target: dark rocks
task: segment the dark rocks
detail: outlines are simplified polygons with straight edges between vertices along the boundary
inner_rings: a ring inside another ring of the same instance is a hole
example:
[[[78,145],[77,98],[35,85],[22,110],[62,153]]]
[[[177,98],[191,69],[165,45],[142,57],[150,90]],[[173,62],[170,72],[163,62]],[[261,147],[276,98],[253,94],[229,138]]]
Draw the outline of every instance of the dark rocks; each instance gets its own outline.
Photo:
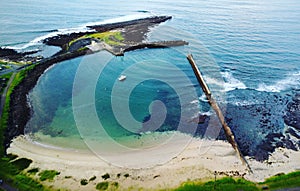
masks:
[[[16,50],[5,48],[1,48],[0,46],[0,59],[2,59],[10,61],[18,62],[22,61],[27,62],[33,62],[39,59],[41,58],[34,57],[30,57],[29,55],[37,53],[38,51],[21,52],[17,52]]]
[[[94,33],[92,32],[78,32],[80,33],[75,33],[60,35],[55,36],[47,38],[43,40],[43,43],[50,46],[58,46],[62,48],[64,51],[67,47],[65,46],[71,41],[80,37],[84,35]]]
[[[123,28],[125,26],[137,25],[142,24],[144,25],[157,24],[164,22],[172,18],[171,16],[156,16],[152,17],[146,18],[122,22],[107,24],[91,26],[86,26],[92,29],[94,29],[98,32],[103,32],[119,28]]]
[[[123,29],[125,30],[124,34],[126,41],[140,42],[144,39],[145,35],[149,30],[149,26],[150,27],[163,22],[172,18],[171,16],[154,16],[156,17],[152,17],[140,19],[129,21],[115,23],[99,25],[91,26],[87,26],[92,29],[93,29],[97,32],[104,32],[116,29]],[[50,37],[42,41],[47,45],[56,46],[62,47],[64,53],[65,51],[66,53],[68,43],[73,40],[85,35],[94,33],[96,32],[87,31],[89,32],[83,32],[59,35],[52,37]]]
[[[188,42],[180,40],[175,40],[177,41],[162,41],[158,42],[144,43],[139,43],[135,45],[132,45],[126,48],[122,51],[122,53],[139,49],[148,48],[166,48],[170,47],[181,46],[188,45]]]
[[[91,44],[93,40],[92,38],[85,38],[83,39],[77,40],[77,41],[71,44],[68,50],[70,52],[72,52],[84,47]]]
[[[286,110],[286,113],[284,117],[284,121],[286,124],[295,128],[298,130],[300,130],[300,93],[297,93],[292,99],[292,101],[288,103]]]

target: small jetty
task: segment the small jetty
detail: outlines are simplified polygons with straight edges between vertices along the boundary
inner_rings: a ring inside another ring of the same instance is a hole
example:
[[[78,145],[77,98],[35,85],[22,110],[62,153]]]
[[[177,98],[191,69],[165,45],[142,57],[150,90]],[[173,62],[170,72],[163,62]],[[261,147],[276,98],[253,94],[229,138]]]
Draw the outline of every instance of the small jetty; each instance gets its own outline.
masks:
[[[243,164],[245,164],[250,172],[252,172],[252,171],[249,165],[241,152],[233,134],[230,128],[227,124],[225,120],[225,118],[222,112],[217,103],[213,98],[210,90],[207,85],[196,64],[191,53],[187,57],[188,60],[200,85],[202,89],[206,96],[209,103],[216,113],[216,115],[217,115],[226,135],[226,137],[228,141],[232,146],[239,156]]]

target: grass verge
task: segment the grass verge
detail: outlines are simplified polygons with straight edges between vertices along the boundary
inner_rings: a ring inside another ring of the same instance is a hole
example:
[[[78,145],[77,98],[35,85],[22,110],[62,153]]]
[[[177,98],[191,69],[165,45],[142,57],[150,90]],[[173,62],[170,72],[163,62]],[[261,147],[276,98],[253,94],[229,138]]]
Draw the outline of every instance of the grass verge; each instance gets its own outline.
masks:
[[[241,178],[236,179],[236,178],[227,177],[214,181],[204,182],[206,183],[201,182],[191,181],[183,183],[180,187],[173,190],[176,191],[212,191],[210,190],[217,191],[252,191],[269,190],[273,190],[289,188],[300,188],[300,171],[296,171],[288,174],[280,174],[272,177],[263,182],[259,183],[254,183]]]

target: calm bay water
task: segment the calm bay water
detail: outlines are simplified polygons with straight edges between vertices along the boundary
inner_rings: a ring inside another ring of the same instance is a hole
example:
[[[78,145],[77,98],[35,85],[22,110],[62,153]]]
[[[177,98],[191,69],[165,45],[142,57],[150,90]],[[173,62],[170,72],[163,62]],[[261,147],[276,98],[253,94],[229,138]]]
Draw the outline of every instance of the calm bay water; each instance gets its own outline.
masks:
[[[170,15],[174,18],[150,34],[149,39],[164,39],[162,30],[171,30],[166,38],[175,39],[187,38],[192,44],[184,50],[142,50],[137,51],[126,54],[124,58],[112,58],[105,71],[99,79],[96,92],[96,107],[98,114],[111,129],[117,128],[111,132],[115,137],[128,135],[126,130],[120,132],[118,122],[114,119],[110,105],[110,89],[117,78],[128,67],[150,55],[160,55],[163,60],[173,63],[186,73],[197,93],[201,98],[201,92],[183,55],[192,51],[203,72],[207,82],[219,99],[226,112],[228,123],[232,126],[244,152],[250,155],[257,155],[261,150],[261,145],[268,144],[277,144],[265,138],[274,133],[279,133],[289,138],[285,131],[288,127],[284,123],[283,117],[286,107],[292,96],[300,87],[300,22],[300,3],[295,0],[260,1],[256,0],[232,1],[218,0],[198,1],[165,1],[159,0],[130,2],[126,1],[119,1],[112,3],[108,1],[49,1],[45,2],[20,0],[0,2],[0,18],[2,25],[0,32],[0,46],[5,46],[23,50],[30,50],[35,49],[48,50],[39,41],[45,37],[62,33],[85,30],[85,26],[101,22],[114,22],[116,18],[125,20],[153,15]],[[42,77],[30,96],[35,113],[28,126],[29,131],[36,132],[41,131],[47,135],[58,136],[79,136],[72,112],[72,91],[75,74],[82,58],[77,58],[59,64],[48,70]],[[177,108],[180,104],[173,89],[163,83],[155,81],[150,81],[138,85],[131,100],[132,109],[134,117],[139,121],[146,120],[149,116],[148,105],[155,99],[160,99],[170,104],[169,107],[176,108],[169,113],[167,122],[163,126],[170,131],[178,122],[180,112]],[[199,126],[196,132],[196,136],[214,137],[214,133],[205,131],[212,126],[217,126],[213,116],[208,113],[211,122],[207,121]],[[204,113],[208,111],[206,102],[200,99],[199,104],[195,102],[194,107],[198,106],[199,112]],[[178,84],[183,87],[191,85],[179,80]],[[296,139],[293,143],[296,149],[300,147]],[[184,54],[173,54],[174,51],[182,52]],[[174,28],[183,33],[176,33]],[[162,76],[166,73],[162,68]],[[146,97],[142,92],[148,92]],[[177,79],[170,74],[170,78]],[[209,58],[203,58],[203,54]]]

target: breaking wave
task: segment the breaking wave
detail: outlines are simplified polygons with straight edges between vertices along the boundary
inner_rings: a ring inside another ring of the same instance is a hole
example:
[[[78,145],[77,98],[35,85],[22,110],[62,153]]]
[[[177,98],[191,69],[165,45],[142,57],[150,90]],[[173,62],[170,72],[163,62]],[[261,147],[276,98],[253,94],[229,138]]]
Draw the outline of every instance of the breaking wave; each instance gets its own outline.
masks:
[[[256,89],[257,91],[274,92],[279,92],[294,89],[300,88],[300,72],[296,72],[296,73],[289,74],[287,77],[276,82],[274,84],[268,85],[264,83],[259,84],[257,89]]]
[[[141,13],[130,15],[105,20],[96,22],[89,22],[84,24],[77,27],[61,29],[57,29],[42,31],[35,31],[32,33],[46,33],[45,35],[39,36],[29,42],[24,44],[20,44],[12,46],[5,46],[2,48],[7,48],[17,50],[23,50],[27,48],[42,45],[43,40],[54,36],[67,34],[83,32],[94,31],[94,30],[87,27],[88,26],[99,25],[112,23],[128,21],[132,20],[145,18],[148,17],[153,16],[153,14],[148,12],[144,12],[146,13]]]
[[[226,92],[231,91],[237,89],[245,89],[247,88],[245,84],[239,80],[235,78],[234,77],[230,72],[226,71],[227,72],[221,72],[221,74],[224,80],[224,91]]]

